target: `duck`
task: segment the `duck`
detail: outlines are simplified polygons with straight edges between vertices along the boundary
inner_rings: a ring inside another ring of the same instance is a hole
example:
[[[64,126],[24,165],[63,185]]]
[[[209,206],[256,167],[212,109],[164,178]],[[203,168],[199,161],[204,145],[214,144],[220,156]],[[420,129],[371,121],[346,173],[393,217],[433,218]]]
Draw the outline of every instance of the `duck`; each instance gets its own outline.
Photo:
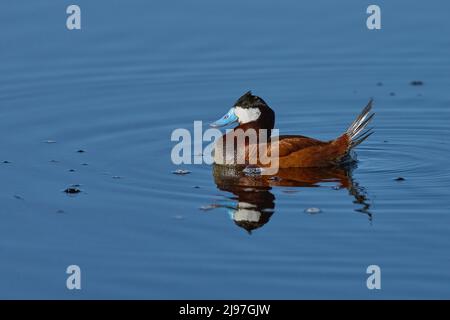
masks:
[[[370,100],[362,111],[350,125],[346,131],[333,140],[325,141],[301,135],[286,135],[272,136],[275,124],[275,113],[264,100],[248,91],[237,100],[225,115],[218,120],[210,124],[211,127],[216,128],[237,124],[233,129],[229,129],[214,143],[213,158],[215,164],[219,165],[248,167],[250,165],[263,168],[270,165],[264,157],[269,156],[273,160],[276,156],[277,168],[314,168],[336,166],[352,158],[351,151],[374,133],[373,128],[366,128],[376,114],[372,112],[373,99]],[[256,139],[249,139],[253,135]]]

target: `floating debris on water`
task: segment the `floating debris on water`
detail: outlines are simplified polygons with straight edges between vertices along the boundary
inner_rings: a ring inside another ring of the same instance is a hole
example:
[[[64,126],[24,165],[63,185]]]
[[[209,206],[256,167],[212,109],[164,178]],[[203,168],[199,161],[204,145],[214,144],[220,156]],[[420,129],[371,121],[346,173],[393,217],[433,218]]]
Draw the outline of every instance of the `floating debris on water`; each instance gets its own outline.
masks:
[[[69,169],[68,171],[71,172],[75,172],[77,170],[73,169]]]
[[[418,80],[414,80],[410,82],[410,85],[415,86],[421,86],[423,85],[423,81]]]
[[[73,187],[69,187],[65,189],[64,192],[68,194],[73,194],[80,193],[81,191],[80,189]]]
[[[52,144],[56,143],[56,141],[54,140],[44,140],[43,143]]]
[[[297,190],[288,189],[281,191],[284,193],[291,194],[300,192]]]
[[[65,211],[61,209],[60,209],[56,211],[57,214],[61,214],[65,213]]]
[[[248,176],[257,176],[261,175],[262,171],[262,169],[258,167],[247,167],[243,169],[243,173]]]
[[[379,86],[383,86],[383,83],[381,82],[377,82],[377,84],[375,85]]]
[[[397,94],[394,92],[390,92],[389,94],[390,96],[394,96]]]
[[[201,186],[196,186],[198,185],[194,186],[191,188],[199,189],[200,187]]]
[[[20,200],[24,200],[22,199],[24,198],[19,195],[14,195],[14,198]]]
[[[112,176],[112,179],[120,179],[124,178],[121,176],[116,175]]]
[[[85,153],[86,151],[82,149],[80,149],[76,152],[81,153]]]
[[[407,180],[403,177],[398,177],[393,180],[397,181],[403,181]]]
[[[385,143],[386,143],[390,142],[387,140],[382,141]]]
[[[180,175],[185,175],[191,173],[191,171],[182,169],[178,169],[174,171],[172,171],[173,174]]]
[[[87,163],[83,163],[80,165],[84,166],[88,166],[88,164]]]
[[[48,162],[52,163],[59,163],[59,161],[57,160],[56,160],[53,159]]]
[[[317,214],[322,212],[323,211],[319,208],[315,207],[311,207],[306,209],[305,208],[305,212],[309,214]]]
[[[199,208],[200,210],[204,211],[208,211],[219,207],[221,205],[215,204],[211,204],[209,205],[204,205]]]
[[[76,184],[74,185],[72,185],[65,189],[64,192],[68,194],[76,194],[81,192],[80,188],[79,190],[80,185]]]
[[[7,160],[5,160],[1,163],[6,164],[10,164],[11,162]]]

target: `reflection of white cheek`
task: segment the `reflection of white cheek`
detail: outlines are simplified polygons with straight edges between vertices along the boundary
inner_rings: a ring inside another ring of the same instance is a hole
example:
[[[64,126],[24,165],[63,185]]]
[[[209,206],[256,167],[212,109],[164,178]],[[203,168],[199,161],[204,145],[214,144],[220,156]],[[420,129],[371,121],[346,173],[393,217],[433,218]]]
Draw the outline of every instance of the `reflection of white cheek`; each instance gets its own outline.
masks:
[[[243,202],[238,202],[238,208],[241,209],[247,209],[256,208],[256,205],[252,204],[253,203]],[[249,189],[252,190],[254,189]]]
[[[239,209],[234,212],[234,218],[232,218],[236,221],[242,221],[257,222],[259,221],[261,216],[261,212],[255,210],[247,209]]]
[[[244,202],[239,202],[237,206],[237,209],[229,209],[228,212],[230,218],[236,221],[240,221],[257,222],[260,220],[262,212],[253,209],[257,207],[255,205],[250,203]]]

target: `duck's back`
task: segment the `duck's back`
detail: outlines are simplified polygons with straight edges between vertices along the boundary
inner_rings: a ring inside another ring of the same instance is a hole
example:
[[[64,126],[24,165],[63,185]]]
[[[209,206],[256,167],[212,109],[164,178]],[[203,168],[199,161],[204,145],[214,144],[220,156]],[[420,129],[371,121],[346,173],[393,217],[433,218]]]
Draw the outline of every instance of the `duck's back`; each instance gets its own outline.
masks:
[[[281,157],[286,156],[294,152],[310,147],[315,146],[322,145],[326,144],[326,142],[300,135],[282,135],[278,136],[279,144],[279,156]]]
[[[302,167],[324,167],[336,164],[348,153],[349,140],[346,134],[334,140],[326,142],[303,136],[280,136],[278,145],[279,151],[279,168]]]
[[[370,122],[374,115],[371,111],[373,101],[371,99],[367,105],[356,119],[351,124],[345,133],[334,140],[326,142],[303,136],[279,136],[279,162],[278,164],[280,168],[302,167],[325,167],[340,164],[343,159],[347,157],[350,151],[364,141],[373,133],[370,128],[366,130],[367,126]]]
[[[263,167],[274,165],[272,160],[266,161],[272,156],[277,155],[278,165],[279,168],[307,167],[325,167],[337,164],[348,152],[349,148],[349,138],[345,134],[335,140],[326,142],[304,136],[296,135],[283,135],[278,137],[269,144],[262,143],[258,144],[246,144],[244,148],[233,148],[230,153],[224,146],[224,138],[222,137],[216,145],[214,156],[215,164],[227,164],[231,165],[244,164],[257,164]],[[261,158],[261,155],[266,153],[268,150],[268,157]],[[236,159],[245,159],[243,164]],[[257,163],[254,162],[250,159],[256,159]],[[276,146],[279,150],[275,150]]]

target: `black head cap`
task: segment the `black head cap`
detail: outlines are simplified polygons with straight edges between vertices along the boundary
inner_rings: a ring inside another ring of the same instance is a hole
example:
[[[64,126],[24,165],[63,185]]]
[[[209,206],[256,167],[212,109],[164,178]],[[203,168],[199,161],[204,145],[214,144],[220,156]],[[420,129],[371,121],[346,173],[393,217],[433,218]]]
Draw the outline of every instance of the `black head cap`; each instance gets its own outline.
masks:
[[[234,106],[238,106],[244,108],[252,108],[264,106],[267,106],[266,102],[262,99],[259,97],[252,94],[251,91],[249,91],[243,95],[235,102]]]

